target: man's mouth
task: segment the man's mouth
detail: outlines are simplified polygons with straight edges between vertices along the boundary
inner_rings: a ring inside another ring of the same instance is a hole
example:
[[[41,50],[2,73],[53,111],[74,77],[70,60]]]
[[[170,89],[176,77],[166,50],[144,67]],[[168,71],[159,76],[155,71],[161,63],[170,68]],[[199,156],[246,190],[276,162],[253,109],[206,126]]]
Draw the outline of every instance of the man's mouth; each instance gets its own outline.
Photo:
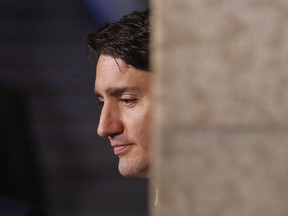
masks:
[[[113,145],[114,150],[114,154],[116,155],[120,155],[126,153],[131,148],[133,144],[115,144],[117,145]]]

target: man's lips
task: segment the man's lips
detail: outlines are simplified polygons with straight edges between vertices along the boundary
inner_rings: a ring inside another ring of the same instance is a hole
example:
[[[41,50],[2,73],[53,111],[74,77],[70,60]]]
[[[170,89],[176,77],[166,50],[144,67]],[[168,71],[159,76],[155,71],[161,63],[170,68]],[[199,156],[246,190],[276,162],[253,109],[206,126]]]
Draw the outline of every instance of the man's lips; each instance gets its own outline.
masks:
[[[131,148],[133,144],[117,144],[113,145],[114,150],[114,154],[116,155],[120,155],[125,153],[126,152]]]

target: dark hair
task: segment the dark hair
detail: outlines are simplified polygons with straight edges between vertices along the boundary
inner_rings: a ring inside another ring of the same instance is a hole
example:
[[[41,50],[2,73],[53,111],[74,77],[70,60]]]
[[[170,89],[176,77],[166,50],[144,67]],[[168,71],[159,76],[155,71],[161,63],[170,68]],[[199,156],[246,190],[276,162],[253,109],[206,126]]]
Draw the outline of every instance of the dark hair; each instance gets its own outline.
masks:
[[[135,68],[148,71],[149,69],[149,34],[150,30],[149,25],[149,11],[147,10],[144,12],[137,12],[135,11],[130,14],[123,16],[118,22],[106,24],[96,32],[88,35],[87,41],[89,50],[93,52],[95,51],[99,55],[103,54],[111,56],[115,58],[119,58],[127,64],[131,65]]]

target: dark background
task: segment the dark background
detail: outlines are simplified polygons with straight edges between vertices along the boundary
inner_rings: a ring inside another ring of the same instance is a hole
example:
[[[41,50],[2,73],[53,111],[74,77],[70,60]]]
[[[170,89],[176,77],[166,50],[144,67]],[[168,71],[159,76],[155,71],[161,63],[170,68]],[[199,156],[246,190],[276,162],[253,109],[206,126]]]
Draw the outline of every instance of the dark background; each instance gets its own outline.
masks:
[[[107,21],[114,21],[134,10],[145,10],[149,3],[144,0],[3,0],[0,3],[0,155],[0,215],[11,216],[29,215],[70,216],[96,216],[137,216],[146,215],[147,207],[147,180],[125,178],[119,175],[117,167],[118,161],[107,141],[98,137],[96,132],[99,110],[93,91],[95,75],[95,61],[87,57],[86,38],[87,34],[95,31],[97,27]]]

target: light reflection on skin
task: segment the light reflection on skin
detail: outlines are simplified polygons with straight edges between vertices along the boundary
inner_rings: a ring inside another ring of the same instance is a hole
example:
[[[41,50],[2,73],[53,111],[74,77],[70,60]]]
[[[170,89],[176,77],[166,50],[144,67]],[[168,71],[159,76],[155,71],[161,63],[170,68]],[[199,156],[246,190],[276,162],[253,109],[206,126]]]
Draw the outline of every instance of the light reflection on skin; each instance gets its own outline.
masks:
[[[102,106],[101,114],[97,132],[100,136],[109,138],[110,142],[114,149],[114,153],[119,157],[119,163],[118,168],[120,173],[124,176],[144,178],[148,176],[149,150],[150,126],[151,102],[150,80],[152,75],[150,72],[140,70],[126,64],[121,59],[116,59],[108,55],[100,55],[97,65],[96,71],[95,92]]]

